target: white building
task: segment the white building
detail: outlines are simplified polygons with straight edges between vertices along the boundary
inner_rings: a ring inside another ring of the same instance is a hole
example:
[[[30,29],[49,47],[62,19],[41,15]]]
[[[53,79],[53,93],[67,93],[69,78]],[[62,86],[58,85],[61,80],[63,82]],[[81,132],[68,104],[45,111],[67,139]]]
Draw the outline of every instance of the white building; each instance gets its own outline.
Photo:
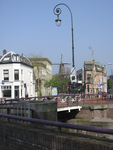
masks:
[[[7,52],[5,49],[3,52],[3,55],[0,60],[0,82],[0,98],[5,98],[9,99],[25,97],[25,93],[26,95],[28,92],[28,97],[34,97],[35,95],[35,86],[33,82],[33,69],[32,65],[30,61],[27,57],[23,56],[20,55],[12,51],[7,53]]]

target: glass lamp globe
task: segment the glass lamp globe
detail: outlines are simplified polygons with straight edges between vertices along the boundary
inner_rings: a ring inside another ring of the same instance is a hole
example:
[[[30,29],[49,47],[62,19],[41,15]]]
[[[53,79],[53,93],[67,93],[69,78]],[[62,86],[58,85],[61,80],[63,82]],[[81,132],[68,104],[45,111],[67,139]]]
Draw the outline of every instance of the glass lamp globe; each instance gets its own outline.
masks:
[[[61,21],[58,17],[55,21],[57,26],[59,27],[61,25]]]

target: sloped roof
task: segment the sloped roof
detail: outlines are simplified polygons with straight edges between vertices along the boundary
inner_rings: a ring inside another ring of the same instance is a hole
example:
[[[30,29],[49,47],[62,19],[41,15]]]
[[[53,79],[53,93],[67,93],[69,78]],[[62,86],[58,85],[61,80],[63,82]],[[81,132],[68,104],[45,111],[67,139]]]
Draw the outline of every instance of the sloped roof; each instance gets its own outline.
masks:
[[[1,54],[0,56],[0,60],[2,58]]]
[[[6,63],[17,62],[23,63],[27,65],[32,66],[32,64],[30,60],[25,56],[20,55],[12,51],[11,51],[7,53],[1,57],[0,62],[0,63],[4,64],[2,63]]]

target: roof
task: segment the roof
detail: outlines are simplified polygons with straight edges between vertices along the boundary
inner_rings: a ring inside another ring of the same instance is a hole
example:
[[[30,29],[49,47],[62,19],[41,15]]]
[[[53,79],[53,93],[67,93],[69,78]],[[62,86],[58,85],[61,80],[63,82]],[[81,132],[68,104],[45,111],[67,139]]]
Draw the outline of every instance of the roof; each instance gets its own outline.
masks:
[[[105,72],[105,66],[103,66],[99,65],[99,62],[94,62],[96,61],[92,62],[94,61],[85,61],[84,64],[85,70],[88,71],[92,71],[95,65],[95,68],[98,73],[99,72]],[[93,65],[94,65],[94,66],[93,67]]]
[[[84,64],[88,65],[86,64],[91,65],[94,63],[95,65],[99,65],[99,62],[97,62],[90,60],[92,61],[85,61]]]
[[[37,62],[42,61],[46,61],[51,64],[52,64],[50,60],[47,58],[28,58],[32,61],[39,61]]]
[[[9,52],[2,56],[0,60],[0,64],[13,63],[22,63],[29,66],[32,66],[32,64],[30,60],[25,56],[20,55],[12,51]]]
[[[0,56],[0,60],[2,58],[1,54]]]

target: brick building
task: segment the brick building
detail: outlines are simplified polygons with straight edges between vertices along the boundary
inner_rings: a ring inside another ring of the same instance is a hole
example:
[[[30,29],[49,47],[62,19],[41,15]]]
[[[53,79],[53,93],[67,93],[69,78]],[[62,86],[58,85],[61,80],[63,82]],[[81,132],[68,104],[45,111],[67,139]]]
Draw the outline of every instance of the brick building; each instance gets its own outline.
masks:
[[[98,63],[100,62],[90,61],[85,61],[84,64],[84,82],[85,92],[86,94],[89,93],[95,94],[99,92],[99,91],[103,91],[107,92],[107,74],[106,67],[104,66],[102,66]]]
[[[77,71],[77,87],[81,87],[83,93],[88,94],[86,93],[92,94],[96,94],[100,91],[104,91],[107,92],[107,74],[106,67],[104,66],[102,66],[98,63],[100,62],[90,61],[85,61],[84,64],[84,68],[81,69]]]

